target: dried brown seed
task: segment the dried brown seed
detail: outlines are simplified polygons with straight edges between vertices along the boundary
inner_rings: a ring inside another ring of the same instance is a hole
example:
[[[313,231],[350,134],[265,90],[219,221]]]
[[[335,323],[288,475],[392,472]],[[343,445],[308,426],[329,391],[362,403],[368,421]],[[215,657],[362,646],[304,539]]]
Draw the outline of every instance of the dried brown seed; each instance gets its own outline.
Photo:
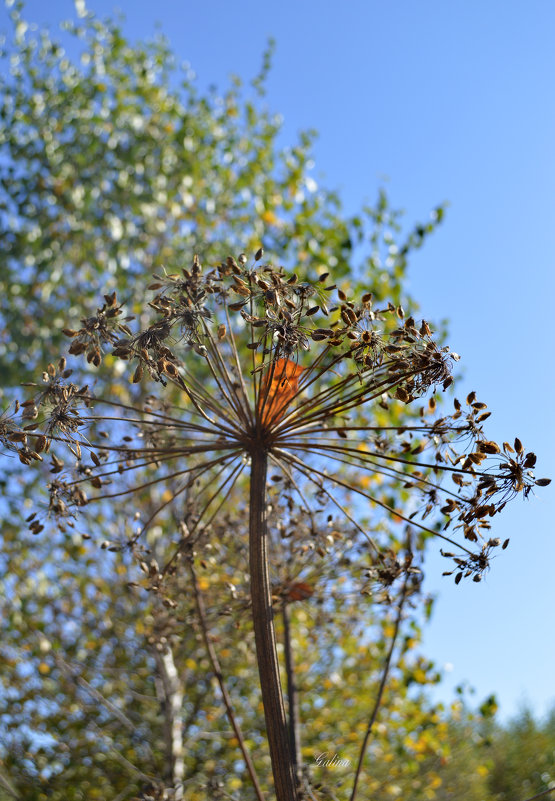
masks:
[[[407,403],[411,400],[410,394],[402,387],[397,387],[394,397],[402,402]]]
[[[82,455],[81,447],[80,447],[79,443],[75,442],[72,446],[69,446],[69,450],[79,459],[81,459]]]
[[[498,445],[493,441],[483,441],[478,443],[477,448],[480,453],[489,454],[496,454],[500,453],[500,449]]]
[[[39,453],[43,452],[46,448],[48,441],[46,435],[39,435],[35,440],[35,452]]]
[[[239,294],[248,297],[251,293],[249,288],[247,284],[238,277],[234,277],[235,282],[232,286],[232,289]]]
[[[31,532],[35,535],[38,535],[40,532],[44,530],[44,525],[41,524],[36,521],[30,527]]]
[[[350,308],[346,307],[345,311],[346,311],[350,323],[354,325],[357,321],[358,318],[356,313]]]

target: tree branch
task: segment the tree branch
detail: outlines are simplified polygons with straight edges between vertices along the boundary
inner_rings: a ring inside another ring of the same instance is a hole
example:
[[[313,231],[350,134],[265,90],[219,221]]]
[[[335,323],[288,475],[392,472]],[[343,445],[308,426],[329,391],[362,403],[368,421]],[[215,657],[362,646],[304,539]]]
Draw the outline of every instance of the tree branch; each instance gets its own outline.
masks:
[[[123,711],[116,706],[103,695],[85,679],[76,672],[63,658],[59,653],[53,653],[54,660],[63,673],[84,690],[98,702],[108,709],[126,728],[132,732],[136,732],[136,726],[127,716]]]
[[[149,785],[155,785],[157,781],[155,777],[147,775],[120,753],[112,743],[109,747],[109,754],[114,760],[118,762],[129,771],[132,775],[136,776]],[[97,725],[93,723],[93,729],[95,729],[100,736],[103,734],[102,729]]]
[[[526,801],[537,801],[535,800],[543,797],[555,791],[555,786],[550,788],[549,788],[537,794],[530,798],[526,799]]]
[[[0,772],[0,784],[6,791],[10,795],[17,801],[21,801],[21,797],[19,793],[4,774]]]

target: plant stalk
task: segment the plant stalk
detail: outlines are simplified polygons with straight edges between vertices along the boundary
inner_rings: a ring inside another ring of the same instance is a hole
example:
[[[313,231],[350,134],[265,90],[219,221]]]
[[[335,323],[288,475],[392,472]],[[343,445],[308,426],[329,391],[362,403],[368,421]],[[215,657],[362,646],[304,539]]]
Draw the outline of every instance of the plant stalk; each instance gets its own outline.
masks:
[[[402,619],[404,604],[407,597],[409,578],[409,574],[407,571],[403,584],[394,626],[394,630],[384,665],[378,690],[365,735],[360,751],[359,759],[355,775],[350,801],[355,801],[356,797],[366,751],[372,730],[377,718],[381,704],[385,687],[389,673],[391,662],[399,631]],[[409,542],[408,554],[410,552],[410,540]]]
[[[252,449],[251,456],[249,535],[249,549],[252,611],[257,657],[265,719],[277,801],[298,801],[299,793],[290,746],[279,668],[269,574],[268,549],[268,536],[266,514],[266,484],[268,455],[262,445],[257,443]]]

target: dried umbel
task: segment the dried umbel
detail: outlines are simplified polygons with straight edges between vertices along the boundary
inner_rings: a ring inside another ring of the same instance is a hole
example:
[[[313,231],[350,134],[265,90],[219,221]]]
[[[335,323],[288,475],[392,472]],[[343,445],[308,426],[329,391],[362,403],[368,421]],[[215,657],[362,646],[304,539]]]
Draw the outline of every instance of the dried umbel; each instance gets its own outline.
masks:
[[[414,559],[415,537],[437,536],[450,545],[442,553],[454,563],[455,582],[468,575],[479,582],[500,542],[490,535],[491,519],[512,496],[549,483],[534,476],[535,454],[525,452],[519,440],[499,446],[482,432],[488,413],[472,392],[464,407],[456,400],[453,415],[439,415],[433,393],[452,384],[451,369],[458,356],[435,342],[427,322],[418,323],[393,304],[377,309],[369,292],[357,300],[329,283],[327,273],[311,284],[261,261],[261,250],[250,268],[242,255],[204,271],[197,257],[180,275],[157,275],[149,288],[155,294],[148,304],[154,320],[140,331],[132,332],[114,292],[79,331],[67,330],[73,354],[84,353],[90,365],[99,366],[106,351],[130,366],[130,384],[115,397],[101,397],[71,381],[64,360],[49,366],[33,395],[22,404],[21,423],[7,414],[0,423],[0,440],[27,465],[42,460],[41,452],[51,454],[50,502],[46,513],[66,528],[78,510],[96,501],[116,526],[123,519],[121,501],[135,494],[134,527],[121,525],[119,538],[101,543],[108,551],[129,548],[139,557],[146,588],[159,594],[167,610],[177,606],[164,590],[185,560],[194,579],[195,547],[202,549],[234,492],[241,492],[248,519],[248,595],[276,798],[280,801],[300,801],[303,792],[285,711],[274,623],[276,609],[282,609],[285,625],[288,604],[318,596],[317,584],[302,567],[308,552],[345,566],[356,553],[355,577],[362,593],[375,593],[376,584],[387,604],[392,586],[399,580],[401,588],[394,634],[384,671],[383,686],[406,598],[419,587],[420,573]],[[169,508],[183,534],[163,564],[149,556],[141,543],[153,522]],[[295,529],[287,572],[270,571],[272,532]],[[68,445],[74,470],[70,474],[54,449],[55,444]],[[400,536],[382,535],[384,518],[403,528]],[[44,523],[33,513],[27,520],[34,535],[42,532]],[[403,415],[405,404],[416,405],[426,395],[431,397],[419,411]],[[299,543],[303,526],[313,543]],[[269,501],[280,518],[268,520]],[[240,478],[247,472],[250,479],[248,494]]]
[[[311,498],[347,517],[354,531],[368,542],[369,576],[392,580],[391,559],[361,521],[372,510],[448,542],[457,582],[465,574],[479,581],[499,541],[490,536],[490,520],[512,496],[549,483],[534,476],[535,455],[525,452],[519,440],[501,447],[487,438],[482,427],[489,414],[473,393],[449,415],[438,415],[433,393],[452,384],[451,366],[459,357],[434,341],[428,324],[405,317],[401,307],[376,308],[370,292],[355,300],[329,283],[325,273],[311,285],[269,264],[250,266],[242,255],[204,271],[197,257],[180,275],[157,275],[149,288],[154,294],[148,305],[155,318],[147,328],[132,334],[114,292],[94,316],[83,320],[82,330],[65,332],[72,338],[71,353],[83,353],[96,366],[107,351],[129,363],[133,382],[154,381],[161,390],[140,406],[99,397],[71,383],[64,362],[43,374],[43,385],[24,405],[21,426],[2,418],[0,439],[27,464],[54,441],[68,443],[76,460],[76,477],[66,476],[61,458],[52,455],[52,502],[48,513],[65,517],[88,501],[123,497],[145,487],[163,484],[170,493],[127,543],[135,544],[161,510],[194,486],[201,511],[196,526],[199,531],[219,511],[255,455],[265,453],[270,466],[290,483],[301,507],[311,510]],[[418,415],[397,425],[387,409],[416,402],[427,394],[433,395]],[[392,505],[388,486],[409,490],[408,513]],[[347,509],[346,492],[353,501]]]

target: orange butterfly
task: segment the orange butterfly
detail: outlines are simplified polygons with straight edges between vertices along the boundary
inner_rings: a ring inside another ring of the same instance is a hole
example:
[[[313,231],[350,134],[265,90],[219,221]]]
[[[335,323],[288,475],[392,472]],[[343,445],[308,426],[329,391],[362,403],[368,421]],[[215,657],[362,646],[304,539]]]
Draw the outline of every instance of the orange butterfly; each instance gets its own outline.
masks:
[[[284,415],[287,406],[297,393],[299,378],[304,368],[292,360],[280,358],[273,363],[273,373],[271,368],[267,373],[262,383],[258,403],[262,423],[277,423]]]

